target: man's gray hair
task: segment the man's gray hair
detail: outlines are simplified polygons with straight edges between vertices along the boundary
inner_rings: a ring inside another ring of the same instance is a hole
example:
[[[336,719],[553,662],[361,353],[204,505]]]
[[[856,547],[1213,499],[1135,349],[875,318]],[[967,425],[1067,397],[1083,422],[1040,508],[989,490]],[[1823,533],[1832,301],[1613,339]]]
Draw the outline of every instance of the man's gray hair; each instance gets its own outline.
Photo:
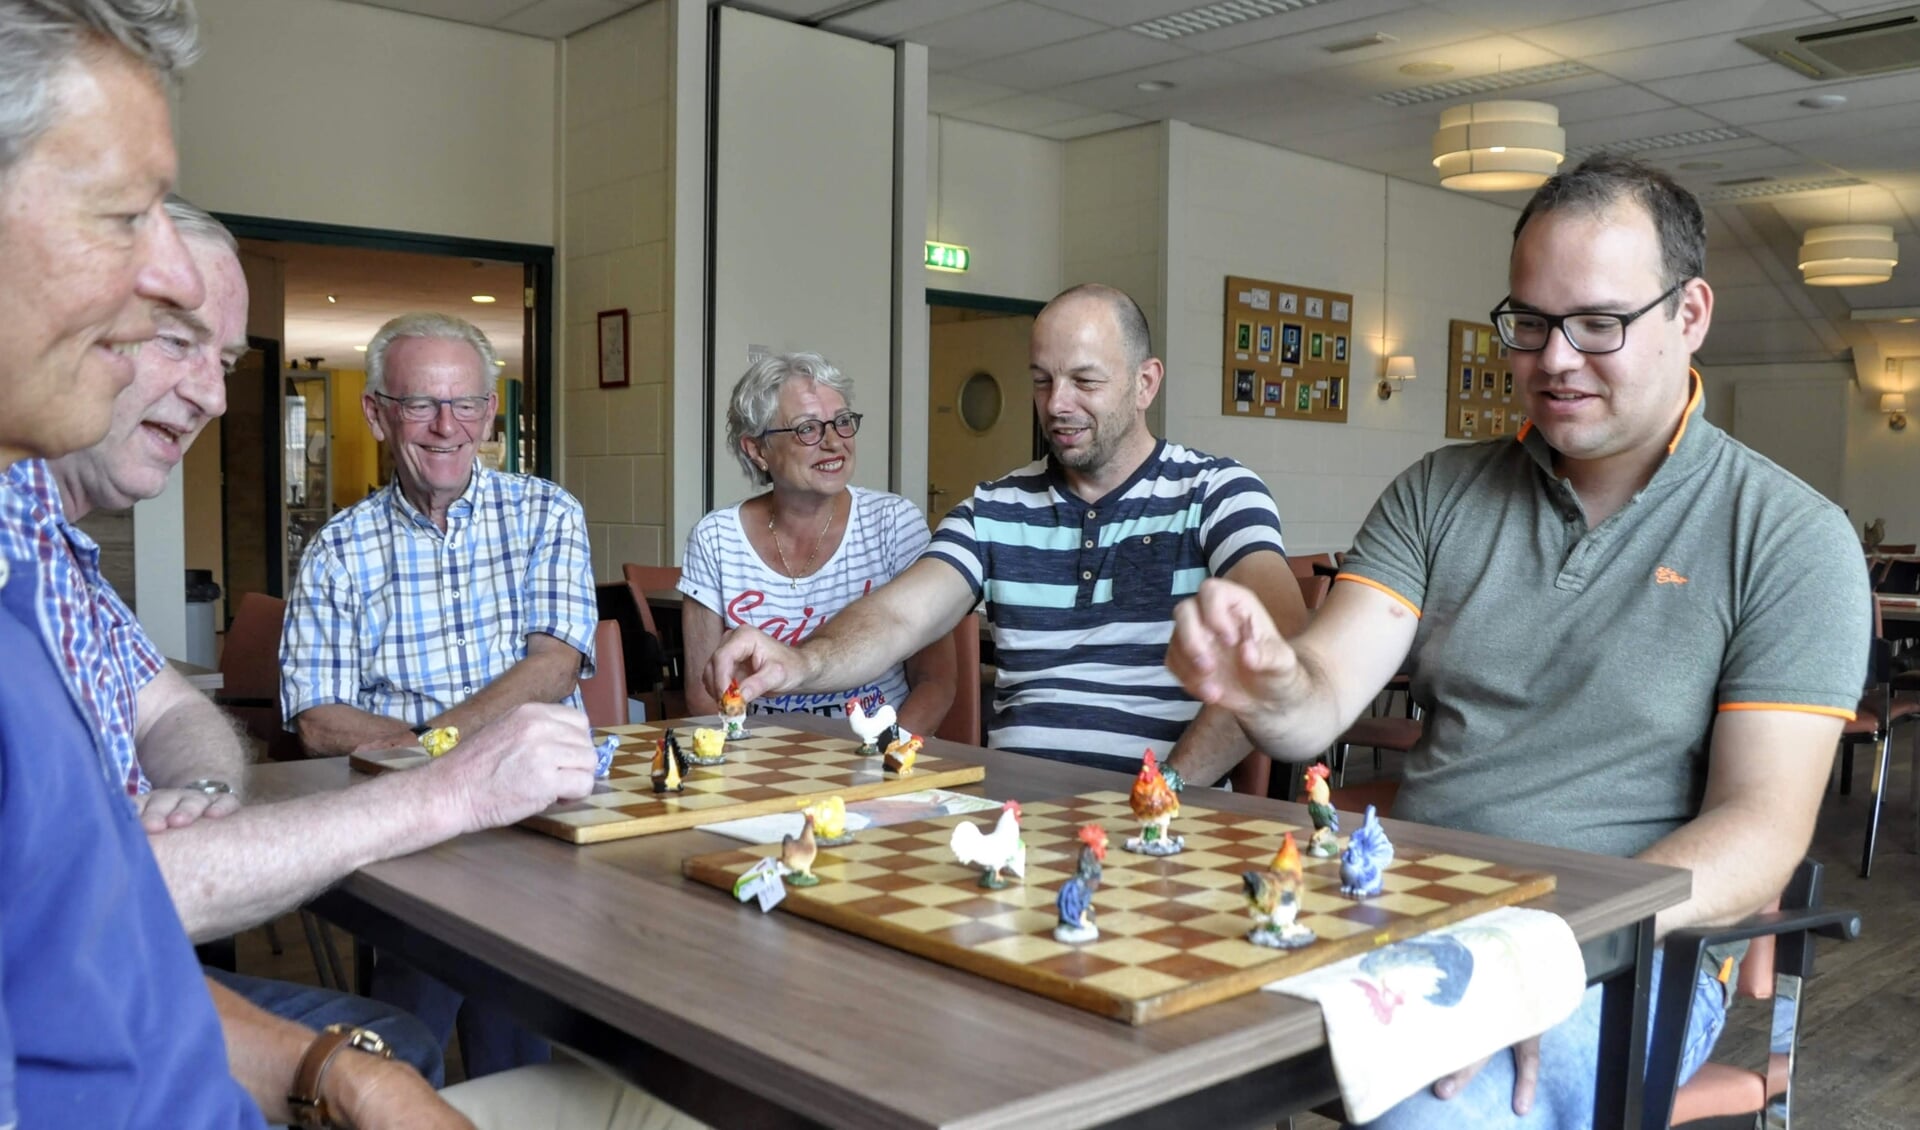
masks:
[[[437,312],[415,312],[398,316],[382,326],[369,344],[366,356],[366,392],[381,393],[385,391],[385,365],[387,349],[399,338],[433,338],[467,343],[479,356],[488,393],[496,391],[499,372],[496,353],[485,335],[477,326],[457,317]]]
[[[126,50],[166,82],[191,62],[198,52],[198,25],[191,0],[0,0],[0,176],[4,176],[55,120],[54,82],[64,66],[84,51],[110,45]]]
[[[772,477],[752,461],[741,447],[741,439],[750,436],[757,437],[772,426],[781,390],[789,380],[804,379],[838,392],[850,408],[854,397],[853,383],[820,354],[801,352],[788,354],[767,354],[755,359],[733,388],[727,416],[727,445],[755,485],[767,485]]]
[[[177,195],[170,194],[165,200],[164,210],[183,239],[192,239],[218,246],[237,256],[239,251],[238,242],[229,229],[215,217]]]

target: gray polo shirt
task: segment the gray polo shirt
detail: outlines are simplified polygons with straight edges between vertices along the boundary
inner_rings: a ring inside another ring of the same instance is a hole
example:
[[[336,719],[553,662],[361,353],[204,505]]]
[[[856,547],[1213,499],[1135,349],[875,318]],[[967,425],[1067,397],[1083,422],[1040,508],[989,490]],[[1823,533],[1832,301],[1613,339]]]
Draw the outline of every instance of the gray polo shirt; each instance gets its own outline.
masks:
[[[1871,628],[1870,591],[1862,554],[1847,517],[1826,498],[1705,420],[1698,383],[1665,462],[1625,507],[1591,530],[1572,488],[1552,472],[1553,450],[1530,425],[1515,438],[1443,447],[1402,473],[1376,503],[1344,564],[1343,580],[1382,588],[1420,614],[1410,666],[1414,698],[1427,710],[1426,733],[1409,757],[1396,817],[1618,856],[1637,854],[1693,817],[1701,806],[1713,723],[1723,710],[1785,709],[1851,718],[1861,695]]]

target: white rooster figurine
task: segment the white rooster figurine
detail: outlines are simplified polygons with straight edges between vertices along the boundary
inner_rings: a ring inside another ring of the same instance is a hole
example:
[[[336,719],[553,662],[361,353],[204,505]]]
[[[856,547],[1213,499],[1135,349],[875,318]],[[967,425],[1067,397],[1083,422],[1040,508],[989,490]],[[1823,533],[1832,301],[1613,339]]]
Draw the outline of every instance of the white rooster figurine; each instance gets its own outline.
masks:
[[[1007,886],[1001,871],[1006,870],[1023,879],[1026,850],[1019,828],[1021,810],[1017,801],[1009,799],[1005,804],[992,832],[983,834],[978,825],[970,821],[957,824],[952,833],[951,848],[959,862],[982,868],[981,887],[997,890]]]
[[[879,738],[897,724],[896,713],[892,705],[882,702],[869,714],[858,697],[849,697],[845,711],[852,729],[863,740],[858,753],[864,756],[873,756],[880,753]]]

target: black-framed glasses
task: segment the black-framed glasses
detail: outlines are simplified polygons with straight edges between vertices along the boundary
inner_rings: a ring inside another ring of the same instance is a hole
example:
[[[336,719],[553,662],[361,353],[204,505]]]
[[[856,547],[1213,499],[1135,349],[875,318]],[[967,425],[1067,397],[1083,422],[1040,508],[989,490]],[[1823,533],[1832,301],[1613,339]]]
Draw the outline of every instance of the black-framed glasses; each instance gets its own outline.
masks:
[[[828,421],[804,419],[789,427],[768,429],[759,434],[761,438],[780,433],[791,433],[797,442],[806,446],[817,446],[824,438],[826,428],[830,425],[841,438],[851,438],[857,434],[863,417],[861,413],[850,411],[843,411]]]
[[[1598,312],[1573,312],[1562,315],[1508,308],[1512,296],[1504,299],[1489,315],[1503,343],[1512,350],[1530,352],[1544,350],[1556,326],[1575,350],[1589,354],[1605,354],[1623,349],[1628,326],[1680,291],[1684,281],[1674,285],[1643,307],[1628,313]]]
[[[421,396],[397,397],[376,391],[373,395],[385,402],[396,405],[402,419],[414,423],[426,422],[437,418],[442,406],[450,408],[455,419],[462,422],[473,422],[486,419],[490,414],[492,395],[470,396],[441,399]]]

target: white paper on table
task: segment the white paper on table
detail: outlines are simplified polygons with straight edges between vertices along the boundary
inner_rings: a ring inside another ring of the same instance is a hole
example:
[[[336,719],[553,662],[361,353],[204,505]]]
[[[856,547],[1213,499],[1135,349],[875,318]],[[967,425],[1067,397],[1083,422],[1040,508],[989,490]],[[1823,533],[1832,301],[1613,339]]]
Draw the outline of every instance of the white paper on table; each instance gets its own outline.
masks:
[[[854,832],[880,824],[890,824],[1000,809],[1004,802],[936,788],[851,803],[846,806],[846,830]],[[800,809],[831,794],[822,794],[807,798],[796,797],[793,812],[768,814],[701,826],[702,830],[714,832],[753,844],[779,843],[785,835],[800,835],[805,825]]]
[[[1334,1070],[1349,1117],[1367,1123],[1441,1077],[1550,1028],[1571,1016],[1585,992],[1585,968],[1578,944],[1564,920],[1546,911],[1506,907],[1265,986],[1321,1004]]]

